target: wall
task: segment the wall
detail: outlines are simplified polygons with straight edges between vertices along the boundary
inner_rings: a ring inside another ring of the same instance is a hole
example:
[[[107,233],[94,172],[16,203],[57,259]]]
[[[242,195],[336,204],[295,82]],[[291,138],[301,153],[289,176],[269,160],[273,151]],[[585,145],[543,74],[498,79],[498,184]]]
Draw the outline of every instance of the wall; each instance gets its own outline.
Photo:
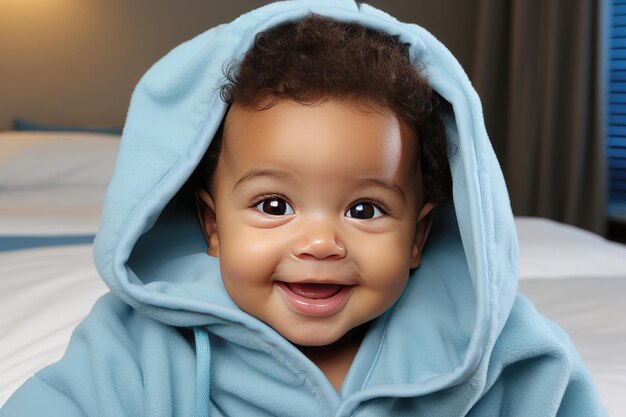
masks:
[[[122,125],[132,89],[144,72],[160,57],[176,45],[217,24],[229,21],[244,12],[268,2],[257,0],[217,1],[201,0],[186,0],[182,2],[162,0],[0,0],[0,130],[9,129],[11,117],[22,117],[45,123],[106,125]],[[401,20],[414,22],[426,27],[448,46],[468,70],[471,63],[475,30],[474,26],[477,0],[421,0],[409,2],[376,0],[368,3],[387,11]]]

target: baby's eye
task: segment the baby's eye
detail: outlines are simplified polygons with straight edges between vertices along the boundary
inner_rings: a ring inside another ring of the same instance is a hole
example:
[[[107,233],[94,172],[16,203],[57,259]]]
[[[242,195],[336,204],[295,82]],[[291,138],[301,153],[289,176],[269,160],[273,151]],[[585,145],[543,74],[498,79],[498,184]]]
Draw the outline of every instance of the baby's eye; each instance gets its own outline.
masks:
[[[363,219],[371,219],[379,217],[383,215],[382,211],[379,207],[372,203],[366,202],[360,202],[355,204],[346,211],[346,216],[350,218]]]
[[[280,216],[293,214],[294,212],[293,208],[282,198],[276,197],[269,197],[271,198],[266,198],[256,204],[255,207],[258,211],[268,214],[276,216]]]

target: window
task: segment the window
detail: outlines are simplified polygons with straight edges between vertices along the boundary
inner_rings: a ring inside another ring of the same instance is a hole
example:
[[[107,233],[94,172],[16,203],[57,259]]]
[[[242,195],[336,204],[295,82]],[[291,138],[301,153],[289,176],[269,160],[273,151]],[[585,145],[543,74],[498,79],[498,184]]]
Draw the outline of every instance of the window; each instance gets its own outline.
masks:
[[[611,0],[609,11],[607,33],[609,39],[607,53],[609,74],[608,81],[608,106],[607,147],[609,188],[608,203],[609,217],[613,220],[626,221],[626,0]]]

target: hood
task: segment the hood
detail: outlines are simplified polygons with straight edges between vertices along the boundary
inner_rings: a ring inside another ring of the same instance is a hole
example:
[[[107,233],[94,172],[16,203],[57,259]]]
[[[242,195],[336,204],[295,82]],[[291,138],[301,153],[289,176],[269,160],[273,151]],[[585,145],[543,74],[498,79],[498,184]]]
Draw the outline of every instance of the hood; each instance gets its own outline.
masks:
[[[352,404],[378,396],[409,397],[438,391],[467,381],[487,359],[511,309],[516,294],[517,242],[509,201],[501,171],[486,134],[480,102],[463,69],[447,49],[422,27],[402,22],[370,6],[349,1],[316,1],[276,2],[246,14],[228,24],[219,25],[175,48],[146,72],[133,92],[115,172],[106,195],[100,229],[96,237],[94,257],[97,269],[108,286],[123,301],[150,318],[174,326],[207,328],[209,333],[234,342],[250,332],[294,363],[302,360],[302,354],[268,326],[237,308],[221,284],[218,259],[206,255],[207,247],[192,206],[186,202],[184,185],[198,164],[225,115],[226,106],[218,94],[226,64],[244,55],[258,32],[281,23],[296,20],[312,12],[341,21],[353,21],[398,37],[409,48],[411,57],[422,62],[431,87],[450,103],[453,113],[444,121],[451,145],[456,149],[449,158],[453,181],[453,200],[438,208],[421,266],[415,271],[401,299],[371,327],[356,358],[355,363],[341,389]],[[301,365],[306,371],[320,374],[309,364]]]

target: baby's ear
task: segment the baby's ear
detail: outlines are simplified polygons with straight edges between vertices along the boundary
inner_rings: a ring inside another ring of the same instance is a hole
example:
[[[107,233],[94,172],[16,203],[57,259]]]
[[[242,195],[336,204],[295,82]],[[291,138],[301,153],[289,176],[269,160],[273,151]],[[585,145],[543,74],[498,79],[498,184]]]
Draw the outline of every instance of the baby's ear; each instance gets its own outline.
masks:
[[[215,257],[219,257],[219,240],[217,228],[215,209],[215,205],[213,199],[207,191],[203,189],[198,189],[195,194],[196,198],[196,211],[199,223],[203,232],[208,248],[208,254]]]
[[[411,255],[411,263],[410,265],[411,269],[417,268],[421,262],[421,255],[432,225],[432,216],[435,205],[430,202],[426,202],[422,207],[418,215],[418,219]]]

